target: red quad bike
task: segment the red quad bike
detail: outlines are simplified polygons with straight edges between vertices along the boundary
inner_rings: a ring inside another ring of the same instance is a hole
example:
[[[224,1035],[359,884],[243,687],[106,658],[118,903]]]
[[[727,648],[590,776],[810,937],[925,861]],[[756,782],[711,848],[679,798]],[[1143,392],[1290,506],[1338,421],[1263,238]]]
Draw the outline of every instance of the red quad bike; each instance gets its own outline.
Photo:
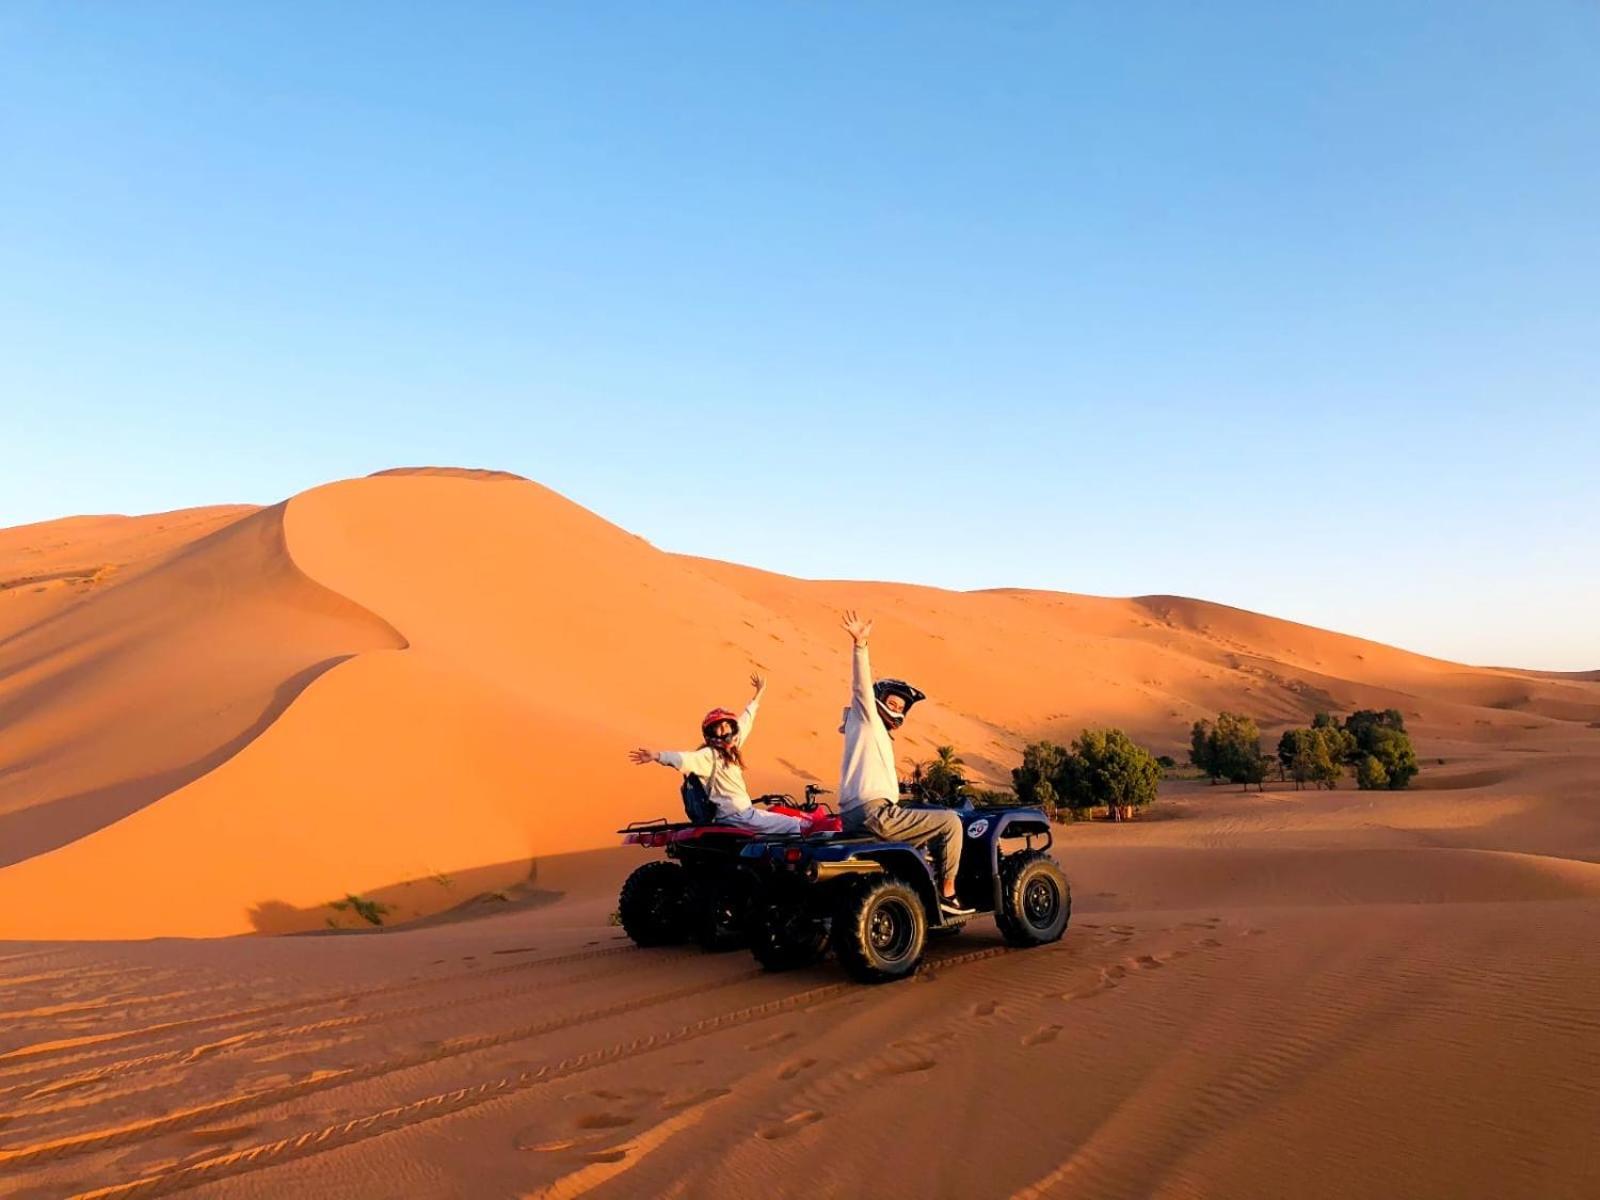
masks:
[[[651,947],[693,940],[709,951],[731,950],[745,944],[750,907],[759,879],[741,853],[748,842],[761,837],[750,829],[709,821],[671,821],[661,818],[631,823],[621,832],[624,843],[664,849],[667,859],[648,862],[630,873],[619,894],[619,915],[622,928],[638,946]],[[802,804],[786,794],[769,794],[757,799],[771,811],[806,821],[805,833],[839,833],[840,819],[816,798],[828,790],[808,784]]]

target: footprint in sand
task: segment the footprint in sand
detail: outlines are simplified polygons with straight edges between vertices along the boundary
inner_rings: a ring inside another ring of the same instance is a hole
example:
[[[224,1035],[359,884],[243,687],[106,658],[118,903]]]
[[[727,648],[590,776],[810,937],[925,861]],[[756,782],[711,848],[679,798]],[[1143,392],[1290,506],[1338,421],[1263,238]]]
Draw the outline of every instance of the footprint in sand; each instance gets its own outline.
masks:
[[[918,1057],[907,1061],[887,1063],[876,1068],[874,1073],[884,1076],[892,1076],[918,1073],[930,1070],[937,1065],[934,1059],[926,1057]]]
[[[677,1097],[669,1097],[662,1100],[660,1104],[661,1109],[668,1111],[692,1107],[729,1094],[730,1088],[712,1087]]]
[[[777,1078],[782,1082],[793,1078],[816,1064],[817,1058],[804,1058],[785,1065],[777,1074]]]
[[[764,1127],[758,1131],[757,1136],[768,1141],[787,1138],[805,1127],[822,1119],[823,1114],[816,1110],[804,1110],[790,1116],[781,1122]]]
[[[631,1124],[635,1118],[626,1114],[604,1111],[582,1115],[574,1122],[578,1129],[593,1130],[618,1128]]]
[[[1208,949],[1220,948],[1224,943],[1214,938],[1206,938],[1196,943],[1201,947]]]
[[[972,1011],[974,1016],[984,1017],[992,1015],[996,1010],[998,1006],[997,1002],[991,999],[979,1003],[975,1005]]]
[[[1135,964],[1141,969],[1157,969],[1163,967],[1164,963],[1153,955],[1141,955],[1134,960]]]
[[[1027,1046],[1037,1046],[1055,1041],[1062,1030],[1062,1026],[1053,1024],[1043,1026],[1022,1038],[1022,1045]]]
[[[1115,925],[1108,928],[1110,932],[1120,937],[1128,937],[1137,932],[1135,927],[1124,925]]]
[[[546,1140],[537,1140],[538,1134],[533,1130],[527,1130],[515,1136],[513,1146],[520,1151],[550,1153],[563,1151],[590,1144],[599,1139],[595,1137],[575,1137]]]
[[[236,1126],[194,1130],[186,1133],[183,1138],[190,1143],[206,1145],[228,1142],[255,1132],[260,1126],[246,1124]]]
[[[746,1051],[754,1051],[767,1048],[791,1039],[797,1036],[793,1031],[774,1034],[745,1046]]]

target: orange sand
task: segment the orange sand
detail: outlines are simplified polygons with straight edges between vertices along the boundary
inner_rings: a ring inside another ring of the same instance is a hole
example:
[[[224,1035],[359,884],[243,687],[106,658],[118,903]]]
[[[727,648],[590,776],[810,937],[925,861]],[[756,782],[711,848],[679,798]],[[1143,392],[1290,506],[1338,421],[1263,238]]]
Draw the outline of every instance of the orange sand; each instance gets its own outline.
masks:
[[[140,518],[81,518],[0,532],[0,938],[0,982],[0,1178],[14,1195],[409,1196],[1481,1196],[1600,1195],[1600,958],[1591,949],[1600,914],[1600,679],[1463,666],[1199,601],[805,581],[661,552],[535,484],[491,473],[410,472],[332,484],[268,509],[212,509]],[[1402,708],[1427,769],[1411,793],[1169,787],[1146,822],[1063,827],[1056,846],[1078,897],[1073,927],[1057,948],[1009,953],[986,920],[934,950],[917,980],[878,990],[846,985],[835,966],[765,977],[744,954],[633,950],[607,922],[619,880],[646,852],[609,847],[618,823],[672,810],[673,777],[625,763],[628,746],[685,744],[705,707],[740,703],[752,665],[773,679],[749,772],[758,789],[834,781],[846,654],[836,611],[850,604],[875,616],[874,659],[931,691],[902,747],[911,756],[947,740],[997,783],[1027,740],[1111,722],[1180,757],[1187,722],[1225,706],[1253,713],[1270,733],[1318,708]],[[354,923],[326,904],[350,891],[381,899],[414,928],[315,937],[165,940]]]

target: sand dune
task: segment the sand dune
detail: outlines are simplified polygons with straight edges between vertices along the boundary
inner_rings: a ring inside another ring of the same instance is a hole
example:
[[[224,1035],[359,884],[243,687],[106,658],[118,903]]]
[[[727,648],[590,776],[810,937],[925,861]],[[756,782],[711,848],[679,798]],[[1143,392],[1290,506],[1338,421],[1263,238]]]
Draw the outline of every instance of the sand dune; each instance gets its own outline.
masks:
[[[694,741],[694,716],[714,703],[737,704],[753,665],[775,681],[753,748],[755,786],[782,791],[834,776],[843,661],[836,612],[852,603],[875,613],[879,669],[913,677],[933,695],[903,742],[909,756],[952,741],[980,775],[1002,782],[1026,740],[1111,722],[1175,753],[1192,718],[1235,706],[1271,725],[1304,720],[1313,709],[1397,705],[1409,715],[1428,754],[1531,737],[1600,719],[1600,690],[1587,680],[1464,667],[1230,608],[1174,597],[1112,599],[1012,590],[960,593],[897,584],[806,581],[663,552],[534,483],[497,473],[413,470],[319,487],[275,508],[68,522],[5,532],[0,566],[15,579],[63,572],[63,563],[101,564],[52,611],[12,613],[0,655],[0,881],[0,935],[39,937],[196,936],[323,926],[329,900],[409,885],[395,917],[416,917],[460,902],[459,890],[429,881],[470,872],[487,888],[517,883],[541,857],[605,844],[619,823],[672,806],[671,777],[625,764],[624,747]]]
[[[0,533],[0,938],[0,978],[0,1178],[16,1197],[558,1197],[820,1195],[959,1197],[1588,1197],[1600,1193],[1600,960],[1589,949],[1600,912],[1600,684],[1593,676],[1468,667],[1200,601],[801,580],[661,551],[534,484],[495,473],[414,469],[318,488],[277,507],[67,520]],[[635,949],[608,923],[620,879],[648,853],[611,844],[616,823],[671,808],[673,777],[624,764],[628,745],[681,743],[710,703],[737,703],[752,665],[774,681],[751,751],[758,788],[834,776],[844,660],[836,611],[849,604],[873,611],[877,662],[929,688],[906,752],[952,740],[981,771],[1000,779],[1025,740],[1113,722],[1178,753],[1188,720],[1224,706],[1253,713],[1270,729],[1322,707],[1399,706],[1427,764],[1415,791],[1382,794],[1170,785],[1147,821],[1060,827],[1054,850],[1074,881],[1075,922],[1057,947],[1011,951],[986,919],[936,948],[914,981],[871,990],[846,982],[835,965],[767,976],[746,955]],[[353,891],[390,908],[381,933],[327,904]],[[300,929],[325,936],[213,937]]]

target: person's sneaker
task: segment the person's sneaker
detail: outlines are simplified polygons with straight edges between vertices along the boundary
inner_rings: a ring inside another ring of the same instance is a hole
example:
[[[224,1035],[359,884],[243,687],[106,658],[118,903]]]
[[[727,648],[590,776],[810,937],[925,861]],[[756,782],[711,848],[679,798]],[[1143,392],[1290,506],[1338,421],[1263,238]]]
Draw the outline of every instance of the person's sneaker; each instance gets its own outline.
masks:
[[[952,916],[965,916],[974,915],[976,910],[962,904],[956,897],[940,897],[940,907],[942,912]]]

